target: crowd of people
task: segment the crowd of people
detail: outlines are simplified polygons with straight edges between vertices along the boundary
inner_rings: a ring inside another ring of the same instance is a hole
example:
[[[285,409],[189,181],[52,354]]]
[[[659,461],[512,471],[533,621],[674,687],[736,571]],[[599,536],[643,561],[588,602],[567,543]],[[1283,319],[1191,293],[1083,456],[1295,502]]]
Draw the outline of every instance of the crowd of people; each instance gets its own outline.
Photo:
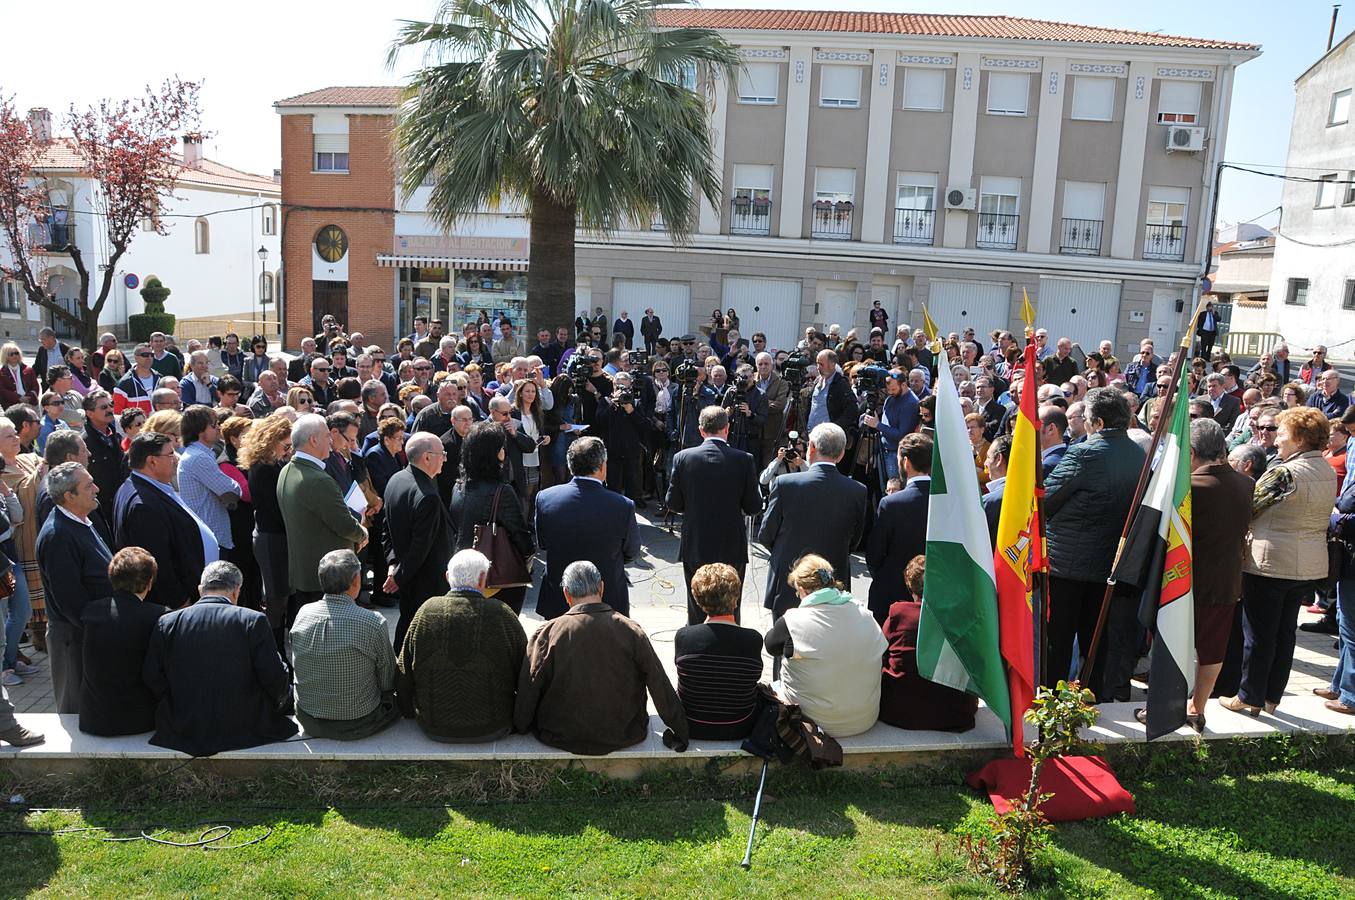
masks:
[[[488,741],[516,730],[575,753],[607,753],[645,738],[647,695],[668,727],[666,743],[744,737],[752,726],[766,651],[777,691],[836,738],[885,722],[907,728],[963,730],[974,726],[975,698],[919,678],[915,650],[923,578],[937,377],[953,377],[964,407],[985,514],[995,536],[1021,391],[1036,390],[1051,572],[1045,679],[1076,677],[1086,660],[1110,565],[1176,362],[1146,340],[1123,368],[1108,340],[1092,351],[1036,330],[1037,367],[1024,371],[1021,342],[1008,331],[951,333],[937,344],[875,307],[864,343],[854,328],[809,328],[795,347],[771,348],[761,331],[743,339],[736,310],[717,310],[701,333],[668,337],[651,309],[637,322],[582,310],[573,325],[539,331],[531,348],[511,319],[482,315],[454,335],[422,316],[388,354],[328,316],[292,359],[231,333],[203,344],[157,333],[125,355],[111,334],[88,354],[45,331],[31,360],[13,343],[0,348],[0,594],[6,593],[2,684],[14,686],[39,669],[21,650],[24,633],[47,655],[59,713],[79,713],[81,729],[97,734],[153,733],[152,742],[199,755],[306,735],[354,740],[407,716],[437,741]],[[1189,720],[1202,730],[1207,699],[1252,716],[1276,709],[1288,681],[1301,605],[1326,611],[1314,628],[1341,634],[1341,663],[1323,697],[1334,711],[1355,713],[1355,479],[1344,460],[1355,411],[1322,347],[1296,366],[1282,343],[1244,372],[1201,334],[1202,356],[1188,360],[1199,670]],[[679,516],[688,624],[675,635],[676,686],[631,612],[625,565],[642,553],[636,510],[653,504],[664,518]],[[1150,641],[1136,620],[1138,585],[1117,584],[1089,683],[1099,700],[1129,699],[1129,682]],[[739,613],[752,537],[771,557],[762,597],[774,623],[765,635],[744,626]],[[520,620],[538,555],[546,556],[535,611],[547,621],[528,638]],[[43,739],[19,726],[7,701],[0,708],[0,739],[20,746]],[[862,551],[873,582],[864,602],[850,595],[852,554]],[[399,609],[393,642],[375,606]]]

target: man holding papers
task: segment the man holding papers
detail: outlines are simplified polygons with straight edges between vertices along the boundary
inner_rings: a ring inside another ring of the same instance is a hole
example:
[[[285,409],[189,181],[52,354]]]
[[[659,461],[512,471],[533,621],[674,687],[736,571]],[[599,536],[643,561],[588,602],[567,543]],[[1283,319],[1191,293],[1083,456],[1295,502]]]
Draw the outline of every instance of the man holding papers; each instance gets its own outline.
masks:
[[[367,540],[367,532],[350,511],[338,484],[324,468],[332,448],[330,428],[324,417],[308,413],[298,418],[292,429],[293,456],[279,474],[277,490],[279,504],[288,537],[288,558],[289,580],[293,590],[287,621],[289,628],[301,604],[318,600],[323,596],[318,574],[319,561],[328,552],[343,549],[359,552]]]

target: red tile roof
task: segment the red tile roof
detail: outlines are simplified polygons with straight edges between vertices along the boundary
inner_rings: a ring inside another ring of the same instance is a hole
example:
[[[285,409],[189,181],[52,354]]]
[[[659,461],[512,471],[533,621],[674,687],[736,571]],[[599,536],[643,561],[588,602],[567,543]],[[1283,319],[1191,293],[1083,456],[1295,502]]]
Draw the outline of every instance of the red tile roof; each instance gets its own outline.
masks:
[[[700,27],[724,30],[750,30],[857,33],[968,38],[989,38],[1202,49],[1257,50],[1260,45],[1003,16],[982,16],[832,11],[723,9],[674,8],[658,11],[656,18],[660,28]]]
[[[243,190],[280,193],[280,185],[269,176],[258,175],[241,171],[212,160],[203,158],[199,167],[193,168],[183,167],[179,173],[178,184],[186,186],[193,185]],[[85,166],[71,139],[58,137],[48,144],[39,157],[36,166],[38,170],[51,169],[80,171]]]
[[[398,101],[401,88],[390,86],[333,86],[308,92],[278,101],[273,105],[278,106],[353,106],[394,107]]]

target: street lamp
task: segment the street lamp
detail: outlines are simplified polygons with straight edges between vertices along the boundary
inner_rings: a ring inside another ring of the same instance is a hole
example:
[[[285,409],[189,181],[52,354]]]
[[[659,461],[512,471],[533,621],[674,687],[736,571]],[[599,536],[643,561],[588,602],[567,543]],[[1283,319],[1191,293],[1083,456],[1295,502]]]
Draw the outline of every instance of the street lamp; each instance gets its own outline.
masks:
[[[264,325],[267,326],[267,306],[268,298],[263,297],[264,274],[266,273],[266,267],[268,252],[266,246],[262,245],[257,249],[257,255],[261,263],[261,271],[256,290],[256,294],[259,296],[260,304],[264,306]]]

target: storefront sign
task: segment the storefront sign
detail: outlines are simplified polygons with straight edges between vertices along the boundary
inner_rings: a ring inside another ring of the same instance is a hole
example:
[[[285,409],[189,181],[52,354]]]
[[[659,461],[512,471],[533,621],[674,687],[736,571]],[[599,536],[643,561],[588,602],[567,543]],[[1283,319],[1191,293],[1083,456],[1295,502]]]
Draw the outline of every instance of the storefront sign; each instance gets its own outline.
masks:
[[[435,257],[474,257],[482,259],[505,259],[524,260],[528,258],[529,242],[527,237],[436,235],[396,235],[394,243],[394,253],[399,255]]]

